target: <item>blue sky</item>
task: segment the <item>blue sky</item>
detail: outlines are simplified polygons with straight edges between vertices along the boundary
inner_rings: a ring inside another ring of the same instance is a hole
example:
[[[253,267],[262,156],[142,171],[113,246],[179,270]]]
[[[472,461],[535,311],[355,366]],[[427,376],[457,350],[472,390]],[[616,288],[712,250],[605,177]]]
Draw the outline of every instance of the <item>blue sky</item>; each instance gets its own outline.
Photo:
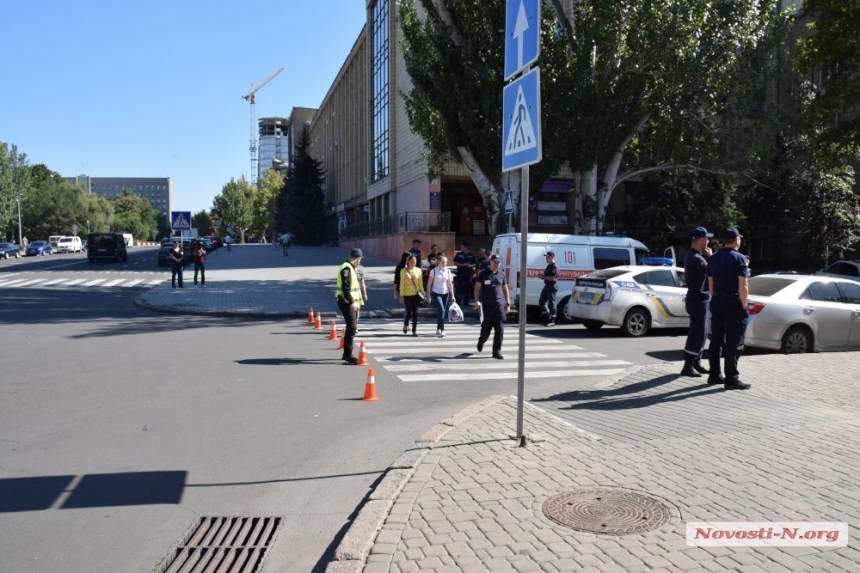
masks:
[[[366,17],[365,0],[271,0],[201,3],[187,0],[127,2],[99,0],[5,1],[0,9],[0,34],[5,55],[0,75],[0,140],[16,145],[32,164],[42,164],[66,177],[83,173],[101,177],[172,177],[174,210],[210,209],[214,197],[231,178],[250,177],[250,105],[240,97],[282,65],[286,69],[257,93],[256,117],[288,116],[293,107],[318,108],[358,37]]]

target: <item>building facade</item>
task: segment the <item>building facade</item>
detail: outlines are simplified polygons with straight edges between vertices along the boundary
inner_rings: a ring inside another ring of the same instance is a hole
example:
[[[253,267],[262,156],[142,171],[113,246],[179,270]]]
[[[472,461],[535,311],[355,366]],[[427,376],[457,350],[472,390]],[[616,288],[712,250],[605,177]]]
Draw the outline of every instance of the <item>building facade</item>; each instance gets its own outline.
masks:
[[[146,198],[154,209],[158,212],[169,216],[172,206],[172,182],[170,177],[95,177],[87,175],[81,175],[74,177],[64,177],[69,183],[82,185],[90,193],[109,199],[114,199],[122,195],[125,190],[131,190],[134,195]]]

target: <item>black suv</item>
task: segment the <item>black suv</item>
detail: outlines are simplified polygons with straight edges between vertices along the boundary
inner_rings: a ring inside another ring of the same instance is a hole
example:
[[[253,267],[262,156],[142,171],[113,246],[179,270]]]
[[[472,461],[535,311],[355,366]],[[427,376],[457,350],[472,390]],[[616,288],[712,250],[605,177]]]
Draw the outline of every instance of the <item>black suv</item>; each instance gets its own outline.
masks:
[[[124,237],[119,233],[89,233],[87,240],[87,256],[90,263],[100,260],[112,260],[118,262],[127,260],[127,249]]]

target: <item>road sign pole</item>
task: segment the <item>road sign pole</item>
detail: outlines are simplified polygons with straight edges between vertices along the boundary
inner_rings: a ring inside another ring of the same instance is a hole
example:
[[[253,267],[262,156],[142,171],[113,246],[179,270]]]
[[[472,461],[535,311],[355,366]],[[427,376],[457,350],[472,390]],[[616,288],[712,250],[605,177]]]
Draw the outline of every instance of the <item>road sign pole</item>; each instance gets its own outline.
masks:
[[[526,446],[526,441],[523,426],[525,363],[525,344],[527,309],[526,299],[527,287],[527,263],[529,184],[529,166],[524,166],[521,170],[520,226],[521,232],[520,265],[519,314],[519,340],[518,365],[517,414],[517,427],[516,434],[521,446]]]

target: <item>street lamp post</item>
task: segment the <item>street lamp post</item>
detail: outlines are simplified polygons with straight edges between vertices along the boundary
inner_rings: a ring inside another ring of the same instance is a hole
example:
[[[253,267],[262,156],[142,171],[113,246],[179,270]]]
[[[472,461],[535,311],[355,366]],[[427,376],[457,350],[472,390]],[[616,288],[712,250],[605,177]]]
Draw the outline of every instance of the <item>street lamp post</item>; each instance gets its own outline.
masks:
[[[18,227],[19,231],[18,238],[18,244],[22,244],[22,235],[21,212],[21,208],[20,204],[21,196],[20,192],[16,194],[17,205],[18,215]]]

